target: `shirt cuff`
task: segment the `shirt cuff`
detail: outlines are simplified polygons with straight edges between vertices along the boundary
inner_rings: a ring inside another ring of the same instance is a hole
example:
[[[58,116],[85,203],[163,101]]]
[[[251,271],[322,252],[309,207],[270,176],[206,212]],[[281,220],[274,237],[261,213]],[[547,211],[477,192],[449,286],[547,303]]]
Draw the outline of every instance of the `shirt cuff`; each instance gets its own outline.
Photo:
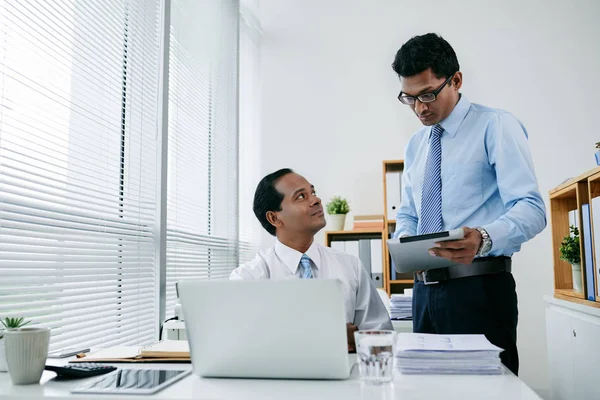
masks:
[[[501,221],[496,221],[490,224],[480,226],[487,231],[492,241],[492,247],[490,253],[501,249],[505,249],[508,247],[509,237],[508,239],[509,232],[509,228],[505,222]]]

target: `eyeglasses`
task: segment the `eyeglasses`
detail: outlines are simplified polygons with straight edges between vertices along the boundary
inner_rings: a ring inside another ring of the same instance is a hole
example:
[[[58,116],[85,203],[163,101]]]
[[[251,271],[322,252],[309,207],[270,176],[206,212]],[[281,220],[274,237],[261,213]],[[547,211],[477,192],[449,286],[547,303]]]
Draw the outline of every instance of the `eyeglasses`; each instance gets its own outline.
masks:
[[[441,91],[450,81],[454,75],[453,74],[447,78],[442,85],[432,92],[422,94],[418,96],[403,95],[403,91],[398,96],[398,100],[404,104],[411,105],[415,104],[417,99],[422,103],[430,103],[436,100],[437,96]]]

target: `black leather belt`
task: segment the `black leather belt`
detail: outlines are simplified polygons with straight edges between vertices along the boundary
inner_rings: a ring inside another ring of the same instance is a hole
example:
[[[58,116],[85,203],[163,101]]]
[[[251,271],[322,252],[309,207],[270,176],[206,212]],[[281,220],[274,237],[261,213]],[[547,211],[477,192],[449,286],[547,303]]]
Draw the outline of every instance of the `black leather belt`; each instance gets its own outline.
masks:
[[[467,277],[481,275],[491,274],[503,272],[511,272],[511,266],[512,262],[511,257],[503,256],[497,257],[487,257],[477,258],[470,264],[464,264],[447,267],[428,270],[414,274],[417,281],[421,281],[427,285],[434,284],[447,280]]]

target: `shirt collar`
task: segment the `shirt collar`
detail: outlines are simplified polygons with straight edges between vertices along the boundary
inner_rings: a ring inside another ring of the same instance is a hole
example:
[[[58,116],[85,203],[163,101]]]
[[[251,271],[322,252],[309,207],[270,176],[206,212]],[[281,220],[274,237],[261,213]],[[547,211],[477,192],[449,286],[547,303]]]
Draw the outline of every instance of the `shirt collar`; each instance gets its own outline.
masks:
[[[465,96],[461,94],[459,101],[454,108],[448,117],[439,123],[445,131],[453,138],[456,134],[460,125],[466,116],[470,108],[471,104],[469,100]]]
[[[307,253],[302,253],[298,251],[287,246],[276,239],[275,244],[275,252],[278,257],[288,268],[294,275],[299,267],[300,260],[303,254],[305,254],[310,257],[314,264],[317,269],[319,268],[320,264],[320,254],[318,249],[318,245],[314,241],[306,252]]]

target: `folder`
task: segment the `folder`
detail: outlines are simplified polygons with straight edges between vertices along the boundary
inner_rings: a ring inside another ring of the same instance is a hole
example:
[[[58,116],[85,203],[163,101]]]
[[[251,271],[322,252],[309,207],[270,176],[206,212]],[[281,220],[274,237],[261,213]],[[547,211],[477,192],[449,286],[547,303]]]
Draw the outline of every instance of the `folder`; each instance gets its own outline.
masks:
[[[594,282],[595,276],[595,271],[593,257],[592,238],[592,234],[590,210],[590,204],[582,204],[582,228],[581,236],[583,240],[584,250],[584,259],[586,283],[586,295],[588,300],[595,301],[595,287]]]
[[[70,363],[88,363],[99,362],[122,363],[142,363],[146,362],[161,363],[189,363],[191,361],[188,341],[164,340],[148,346],[114,346],[109,348],[103,349],[87,354],[80,358],[70,361]]]
[[[370,276],[372,272],[371,259],[371,252],[370,239],[361,239],[358,241],[359,247],[359,257],[364,267]]]

